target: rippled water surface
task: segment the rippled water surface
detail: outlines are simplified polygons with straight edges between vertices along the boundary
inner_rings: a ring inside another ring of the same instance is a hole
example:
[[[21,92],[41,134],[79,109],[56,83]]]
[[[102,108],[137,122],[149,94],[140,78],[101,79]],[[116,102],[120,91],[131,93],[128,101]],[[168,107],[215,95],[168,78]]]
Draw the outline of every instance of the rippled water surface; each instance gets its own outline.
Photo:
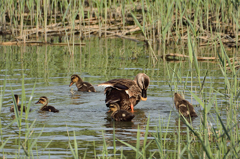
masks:
[[[29,123],[35,122],[34,126],[33,141],[42,132],[37,142],[38,150],[34,153],[42,158],[50,156],[50,158],[72,158],[72,154],[69,147],[69,141],[73,143],[74,138],[73,131],[75,131],[78,147],[79,154],[83,156],[86,150],[88,158],[94,157],[94,148],[97,154],[101,155],[104,137],[109,149],[113,149],[113,133],[114,123],[109,118],[110,114],[106,113],[108,109],[105,105],[104,101],[105,97],[103,87],[97,87],[98,84],[111,79],[118,78],[123,78],[134,79],[135,75],[140,72],[144,72],[150,77],[151,81],[148,90],[148,100],[140,102],[135,108],[135,117],[132,122],[115,122],[115,129],[116,138],[135,146],[137,135],[138,126],[141,130],[140,136],[144,138],[144,132],[148,117],[150,120],[150,132],[155,132],[160,120],[162,125],[167,125],[169,120],[169,126],[168,131],[175,131],[178,124],[178,119],[176,113],[172,112],[173,106],[173,101],[172,96],[175,90],[183,91],[185,82],[187,79],[186,86],[185,97],[195,105],[199,104],[191,98],[188,88],[194,91],[197,81],[195,73],[193,70],[193,78],[191,83],[191,68],[188,61],[178,62],[170,62],[159,60],[154,64],[148,50],[144,44],[122,39],[100,39],[95,38],[85,42],[87,44],[81,47],[76,46],[70,50],[74,50],[74,56],[69,56],[69,48],[64,46],[1,46],[0,63],[0,83],[3,87],[5,76],[7,80],[1,113],[1,120],[3,127],[9,124],[14,119],[14,114],[9,111],[12,104],[12,93],[19,94],[21,100],[23,74],[27,104],[29,100],[35,83],[35,88],[31,104],[32,111],[29,115],[28,119]],[[210,70],[206,79],[205,87],[207,88],[211,85],[217,90],[225,90],[222,86],[224,80],[217,64],[213,62],[199,62],[199,66],[204,77],[206,70]],[[17,135],[13,132],[18,129],[16,123],[11,127],[2,130],[2,135],[4,139],[11,137],[4,149],[4,153],[11,159],[17,151],[16,141]],[[71,74],[79,74],[83,80],[92,83],[98,92],[92,93],[78,92],[76,86],[69,87]],[[40,105],[34,104],[43,95],[49,97],[49,104],[60,110],[60,113],[44,112],[39,111]],[[117,141],[117,149],[127,150],[122,153],[128,157],[135,157],[135,152],[123,144]],[[179,79],[172,77],[179,82],[171,83],[172,76],[174,68],[182,72],[182,77]],[[167,53],[174,53],[182,49],[168,47]],[[200,124],[200,118],[195,118],[192,125],[196,127]],[[149,147],[149,151],[153,152],[157,148],[154,143]],[[196,107],[197,114],[201,114],[201,107]],[[183,124],[182,132],[186,131]],[[149,140],[154,138],[149,134]],[[51,144],[45,149],[50,140]],[[169,77],[168,70],[172,73]],[[25,130],[21,129],[24,135]],[[176,150],[166,150],[172,152]]]

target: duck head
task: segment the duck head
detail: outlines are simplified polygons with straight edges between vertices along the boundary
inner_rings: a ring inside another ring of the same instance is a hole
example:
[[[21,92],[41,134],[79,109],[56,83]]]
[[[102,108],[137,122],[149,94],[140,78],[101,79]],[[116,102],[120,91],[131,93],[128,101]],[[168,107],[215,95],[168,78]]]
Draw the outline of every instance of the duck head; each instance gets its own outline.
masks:
[[[118,110],[120,110],[120,106],[116,103],[112,103],[109,105],[109,109],[113,112],[114,112]]]
[[[140,74],[137,74],[134,80],[142,91],[141,96],[141,100],[146,101],[147,99],[147,89],[149,85],[150,81],[150,79],[147,75],[143,73],[138,73]]]
[[[48,103],[48,98],[45,96],[41,96],[37,102],[34,104],[40,104],[40,103],[44,105],[45,107]]]
[[[73,74],[71,77],[71,81],[69,87],[73,85],[75,83],[82,83],[83,82],[81,78],[76,74]]]
[[[174,100],[183,100],[183,97],[178,93],[174,93]]]
[[[14,94],[14,96],[17,106],[19,103],[19,96],[16,94]]]

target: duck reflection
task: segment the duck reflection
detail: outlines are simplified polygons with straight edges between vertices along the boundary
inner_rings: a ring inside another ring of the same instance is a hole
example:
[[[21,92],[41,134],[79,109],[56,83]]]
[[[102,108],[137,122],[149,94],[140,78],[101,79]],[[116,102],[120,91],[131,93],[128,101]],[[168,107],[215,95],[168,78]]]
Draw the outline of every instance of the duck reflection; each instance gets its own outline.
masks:
[[[71,94],[69,95],[72,100],[71,104],[78,105],[86,103],[80,100],[82,94],[81,93],[81,92],[74,91],[70,91]]]
[[[110,136],[105,138],[107,143],[111,145],[112,145],[113,140],[112,136],[115,129],[115,137],[120,140],[124,141],[128,143],[136,143],[136,140],[134,139],[128,139],[131,138],[137,138],[138,127],[141,130],[145,130],[147,122],[147,118],[144,111],[139,109],[135,109],[134,113],[135,117],[132,121],[124,122],[117,122],[111,119],[111,113],[106,112],[106,124],[103,125],[107,128],[106,129],[105,132],[106,136]],[[140,131],[140,137],[144,137],[145,133],[145,131]],[[144,141],[142,140],[139,142],[141,143]]]

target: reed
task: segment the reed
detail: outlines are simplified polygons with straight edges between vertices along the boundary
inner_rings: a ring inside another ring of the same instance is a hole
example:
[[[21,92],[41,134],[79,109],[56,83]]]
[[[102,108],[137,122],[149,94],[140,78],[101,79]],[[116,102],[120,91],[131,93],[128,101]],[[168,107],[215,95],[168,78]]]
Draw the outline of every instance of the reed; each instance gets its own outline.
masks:
[[[26,105],[26,100],[24,82],[24,74],[22,74],[22,82],[21,111],[18,111],[17,103],[13,94],[13,89],[12,92],[12,96],[14,107],[14,118],[12,122],[10,123],[6,123],[2,118],[1,116],[0,120],[1,134],[2,143],[0,147],[0,149],[3,153],[3,159],[5,156],[4,151],[4,147],[10,139],[11,140],[16,139],[18,148],[16,150],[15,155],[19,157],[22,156],[31,157],[35,156],[34,151],[35,147],[36,148],[35,152],[38,152],[37,147],[37,142],[43,131],[44,127],[42,129],[40,133],[38,131],[38,136],[35,136],[34,127],[34,125],[36,121],[36,118],[32,123],[27,120],[34,91],[35,85],[34,85],[31,96],[28,102],[27,109],[26,108],[24,115],[23,112],[23,105]],[[5,140],[6,141],[3,140],[2,131],[4,131],[8,129],[9,128],[15,133],[15,137],[10,137]],[[5,89],[5,87],[7,79],[5,78],[3,90],[1,92],[1,102],[0,107],[2,104],[2,100],[4,95]],[[51,142],[52,140],[43,148],[46,149]],[[17,127],[12,125],[17,122]],[[4,127],[2,121],[2,119],[4,122]],[[24,123],[24,124],[21,123],[25,122]]]
[[[81,36],[94,34],[99,36],[104,35],[104,37],[113,36],[118,36],[123,37],[130,34],[132,39],[134,34],[140,33],[144,36],[136,39],[141,40],[146,40],[147,44],[159,43],[166,45],[172,43],[179,44],[188,42],[188,36],[196,40],[196,44],[201,45],[208,45],[218,42],[217,36],[220,35],[222,39],[222,43],[231,46],[238,46],[239,14],[238,3],[234,1],[228,0],[223,2],[215,0],[199,1],[195,3],[191,1],[182,2],[178,0],[164,1],[157,0],[153,1],[146,0],[136,1],[94,1],[90,0],[86,1],[82,0],[62,1],[55,0],[51,1],[46,0],[42,1],[37,1],[31,0],[25,3],[25,1],[18,2],[15,0],[11,0],[1,10],[1,18],[3,31],[6,33],[18,34],[17,38],[23,40],[30,35],[38,37],[38,34],[44,34],[44,41],[47,42],[47,37],[49,33],[60,36],[67,31],[67,36],[73,36],[77,32],[81,32]],[[66,29],[62,29],[62,26],[66,26]],[[44,30],[38,28],[44,28]]]

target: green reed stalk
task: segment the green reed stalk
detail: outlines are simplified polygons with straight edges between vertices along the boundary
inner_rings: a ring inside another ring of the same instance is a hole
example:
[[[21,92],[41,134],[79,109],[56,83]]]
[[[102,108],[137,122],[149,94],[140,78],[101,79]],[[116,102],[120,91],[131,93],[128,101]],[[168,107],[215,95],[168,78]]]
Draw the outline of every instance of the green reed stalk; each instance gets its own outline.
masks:
[[[107,0],[104,0],[104,4],[105,8],[104,7],[105,14],[104,12],[105,18],[105,24],[104,22],[105,26],[105,33],[104,34],[106,38],[107,34],[107,18],[108,20],[107,15],[107,8],[108,10]]]
[[[148,134],[149,128],[149,123],[150,119],[148,116],[146,131],[145,129],[144,141],[142,151],[143,154],[143,158],[147,158],[146,155],[147,148],[150,143],[147,145],[146,146]]]
[[[48,0],[44,0],[44,31],[45,35],[44,33],[44,40],[46,44],[47,42],[47,10]]]
[[[24,8],[25,4],[24,1],[21,1],[19,6],[20,20],[20,36],[23,36],[23,28],[24,14]]]
[[[40,6],[40,2],[41,1],[37,0],[35,1],[37,10],[36,13],[35,17],[36,29],[36,37],[38,38],[39,37],[38,33],[39,25],[39,19],[38,21],[39,16],[40,12],[39,14]]]
[[[122,10],[121,15],[122,13],[122,18],[123,30],[125,30],[125,21],[126,23],[125,18],[126,18],[125,15],[125,6],[126,8],[125,4],[126,0],[122,0],[121,5],[121,9],[122,7],[121,12]]]
[[[3,84],[3,89],[1,86],[1,90],[0,103],[0,112],[1,112],[3,100],[3,98],[5,94],[6,85],[7,77],[7,71],[5,71],[4,81]]]
[[[74,135],[74,149],[72,146],[70,142],[70,137],[68,131],[67,129],[67,131],[69,139],[69,146],[74,159],[78,159],[78,154],[77,143],[75,135],[75,131],[73,131]]]
[[[179,159],[181,159],[181,154],[180,156],[181,152],[181,147],[180,142],[181,144],[180,138],[181,140],[180,129],[180,120],[178,120],[178,124],[177,135],[178,143],[177,144],[178,158]]]
[[[153,49],[148,39],[147,38],[146,33],[145,35],[145,30],[144,26],[141,26],[141,25],[134,14],[131,12],[132,18],[133,16],[134,21],[138,26],[141,30],[147,42],[150,47],[151,55],[154,59],[155,58],[156,61],[157,59],[157,58],[156,54],[155,54]]]

